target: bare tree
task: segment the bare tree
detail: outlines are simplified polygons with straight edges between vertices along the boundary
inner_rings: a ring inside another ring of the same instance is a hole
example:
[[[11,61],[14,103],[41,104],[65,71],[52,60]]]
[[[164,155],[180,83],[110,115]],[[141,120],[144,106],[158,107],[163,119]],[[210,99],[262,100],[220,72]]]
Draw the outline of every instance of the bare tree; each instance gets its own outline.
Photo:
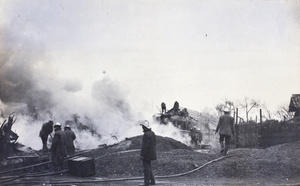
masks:
[[[266,120],[271,120],[275,118],[275,113],[268,108],[265,104],[262,104],[261,106],[263,111],[262,118],[264,118]]]
[[[279,106],[278,107],[277,112],[276,110],[276,115],[282,120],[288,120],[293,118],[293,113],[291,112],[289,112],[289,104],[287,103],[285,103]]]
[[[241,108],[245,109],[246,113],[246,117],[248,123],[249,120],[249,115],[250,111],[254,108],[257,108],[261,106],[261,105],[258,100],[250,99],[246,97],[244,100],[239,103],[239,104],[241,107]]]
[[[235,106],[234,102],[226,99],[225,98],[224,102],[220,103],[215,106],[215,108],[220,116],[221,112],[222,113],[225,108],[228,108],[230,110],[235,110],[236,107]]]
[[[262,117],[267,120],[272,120],[274,117],[274,113],[271,113],[273,112],[269,109],[265,107],[264,109],[263,107],[264,113],[267,113],[262,115],[264,116],[262,116]]]

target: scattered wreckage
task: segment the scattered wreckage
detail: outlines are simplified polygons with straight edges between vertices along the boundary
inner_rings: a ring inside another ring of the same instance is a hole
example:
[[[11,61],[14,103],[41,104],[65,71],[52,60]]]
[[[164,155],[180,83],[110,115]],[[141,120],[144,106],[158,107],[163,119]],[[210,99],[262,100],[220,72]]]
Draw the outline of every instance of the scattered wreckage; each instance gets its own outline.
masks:
[[[20,151],[16,148],[18,147],[17,142],[18,137],[19,137],[16,133],[11,130],[12,129],[12,125],[16,122],[17,118],[16,119],[14,113],[13,113],[9,115],[8,120],[4,120],[4,121],[1,126],[0,131],[0,160],[14,153],[15,152]]]

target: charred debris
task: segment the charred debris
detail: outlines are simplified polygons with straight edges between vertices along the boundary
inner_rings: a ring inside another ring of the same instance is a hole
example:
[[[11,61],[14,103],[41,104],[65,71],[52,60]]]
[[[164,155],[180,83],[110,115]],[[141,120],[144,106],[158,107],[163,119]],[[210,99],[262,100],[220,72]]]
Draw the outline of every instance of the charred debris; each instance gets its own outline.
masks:
[[[19,136],[14,132],[10,129],[12,129],[12,125],[16,122],[17,118],[15,117],[14,113],[13,113],[9,115],[7,119],[6,118],[2,124],[1,123],[0,134],[0,160],[12,154],[14,154],[20,151],[17,147],[18,147],[17,140]]]
[[[180,108],[179,104],[176,100],[173,107],[169,110],[167,110],[166,105],[163,101],[161,104],[161,111],[158,107],[158,110],[161,112],[153,115],[153,120],[160,123],[161,124],[166,125],[170,123],[179,129],[183,133],[188,133],[190,137],[192,147],[198,146],[201,144],[202,138],[202,133],[198,127],[197,129],[198,123],[198,119],[195,118],[190,115],[187,108]]]

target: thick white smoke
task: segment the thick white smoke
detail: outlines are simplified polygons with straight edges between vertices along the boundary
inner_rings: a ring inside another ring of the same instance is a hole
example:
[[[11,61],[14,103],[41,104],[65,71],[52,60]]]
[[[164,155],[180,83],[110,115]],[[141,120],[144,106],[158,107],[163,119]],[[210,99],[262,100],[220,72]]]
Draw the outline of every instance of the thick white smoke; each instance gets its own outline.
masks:
[[[1,114],[0,122],[7,118],[10,113],[14,112],[17,118],[16,122],[11,129],[19,135],[19,142],[35,149],[41,149],[42,145],[39,135],[39,131],[43,123],[51,119],[55,122],[60,122],[63,126],[67,123],[70,124],[77,136],[75,143],[77,148],[83,149],[92,148],[104,143],[109,144],[117,142],[125,138],[143,134],[141,127],[135,122],[142,119],[149,120],[154,131],[159,135],[172,137],[183,142],[188,143],[186,138],[180,134],[179,130],[171,125],[164,126],[156,123],[152,123],[152,115],[155,113],[149,113],[149,107],[144,110],[135,108],[132,101],[144,103],[139,100],[135,100],[127,90],[126,85],[121,84],[112,77],[108,76],[94,77],[93,82],[87,87],[85,81],[87,78],[78,76],[74,74],[73,78],[65,78],[64,73],[72,73],[73,64],[69,62],[69,66],[63,65],[63,70],[59,63],[64,61],[60,58],[59,53],[47,51],[47,47],[56,45],[63,46],[68,50],[74,46],[72,42],[67,43],[70,34],[75,32],[80,36],[85,34],[77,30],[78,24],[73,18],[80,16],[77,11],[72,11],[71,22],[66,20],[62,23],[70,23],[70,29],[64,30],[58,29],[63,44],[52,42],[53,33],[51,31],[57,24],[60,25],[61,17],[67,16],[63,7],[59,1],[41,3],[41,7],[34,9],[29,3],[20,3],[20,7],[16,5],[16,11],[21,15],[14,15],[14,8],[11,9],[10,21],[1,21],[0,60],[0,110]],[[88,59],[89,53],[80,57]],[[81,31],[87,31],[82,26]],[[54,16],[53,11],[58,13]],[[99,73],[104,72],[102,68]],[[75,59],[74,64],[78,62]],[[15,6],[13,2],[11,6]],[[84,64],[88,65],[88,61]]]
[[[42,145],[41,141],[39,137],[39,132],[43,123],[51,119],[55,122],[59,122],[64,126],[66,122],[71,122],[71,126],[77,136],[75,143],[76,147],[81,149],[94,148],[101,144],[111,144],[132,136],[142,135],[142,129],[135,121],[142,119],[147,119],[151,122],[151,115],[143,114],[143,111],[133,109],[127,98],[131,96],[124,90],[120,84],[109,77],[105,77],[99,80],[96,80],[93,84],[89,95],[83,96],[76,94],[84,89],[79,77],[77,80],[64,79],[56,76],[55,71],[56,68],[44,54],[30,51],[26,51],[26,42],[21,42],[20,47],[10,45],[12,49],[15,47],[22,52],[11,50],[3,50],[1,57],[1,69],[0,73],[1,83],[1,91],[0,93],[2,122],[13,111],[18,119],[11,129],[19,135],[19,142],[34,149],[41,149]],[[153,129],[159,135],[174,137],[179,140],[183,140],[180,134],[176,127],[153,124]]]

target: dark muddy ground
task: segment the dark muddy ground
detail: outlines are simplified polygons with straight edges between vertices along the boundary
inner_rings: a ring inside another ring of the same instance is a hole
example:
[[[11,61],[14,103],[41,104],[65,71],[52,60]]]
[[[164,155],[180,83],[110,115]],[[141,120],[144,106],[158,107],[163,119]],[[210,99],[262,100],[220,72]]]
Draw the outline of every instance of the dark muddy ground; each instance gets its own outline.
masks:
[[[157,153],[158,159],[152,163],[158,185],[184,185],[188,186],[199,185],[300,185],[300,142],[289,143],[275,146],[264,149],[231,149],[225,158],[221,158],[218,148],[198,152],[183,144],[170,138],[165,138],[157,136]],[[85,155],[95,157],[96,174],[91,177],[76,177],[66,173],[60,175],[29,178],[24,177],[5,184],[17,185],[108,185],[112,186],[121,185],[139,185],[142,181],[143,172],[139,152],[141,144],[141,135],[127,140],[112,146],[99,148],[92,151]],[[208,163],[216,159],[220,160],[215,162]],[[185,173],[194,170],[194,172],[186,174]],[[202,165],[207,165],[201,168]],[[120,179],[120,181],[115,180]]]

